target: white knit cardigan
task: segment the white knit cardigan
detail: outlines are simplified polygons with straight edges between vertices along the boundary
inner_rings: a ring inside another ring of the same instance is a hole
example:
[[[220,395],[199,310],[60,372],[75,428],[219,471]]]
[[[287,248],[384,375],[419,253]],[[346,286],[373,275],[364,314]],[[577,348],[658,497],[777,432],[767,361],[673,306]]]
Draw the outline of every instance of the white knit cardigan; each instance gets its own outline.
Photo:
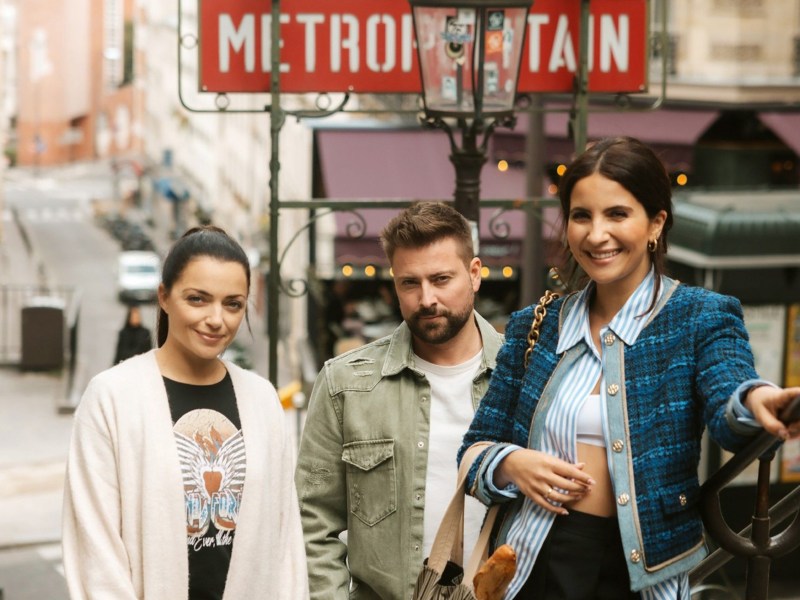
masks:
[[[176,600],[188,598],[188,556],[183,483],[166,391],[155,357],[155,350],[126,361],[92,378],[76,411],[66,475],[63,520],[63,561],[71,599],[119,599]],[[307,570],[297,498],[293,480],[294,450],[284,428],[285,418],[273,386],[262,377],[225,362],[233,382],[246,450],[247,468],[231,561],[224,594],[225,600],[260,598],[296,600],[308,597]]]

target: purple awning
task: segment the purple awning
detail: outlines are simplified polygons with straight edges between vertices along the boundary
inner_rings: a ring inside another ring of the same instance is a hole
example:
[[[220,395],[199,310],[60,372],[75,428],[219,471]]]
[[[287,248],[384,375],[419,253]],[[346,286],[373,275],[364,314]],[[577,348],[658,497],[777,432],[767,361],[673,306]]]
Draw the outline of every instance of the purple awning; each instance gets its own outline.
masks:
[[[369,199],[395,199],[411,200],[452,199],[455,186],[455,170],[449,159],[450,148],[447,136],[441,131],[410,130],[321,130],[316,132],[323,182],[327,198],[365,199],[365,210],[359,211],[367,224],[363,238],[377,238],[381,230],[397,211],[392,209],[368,209]],[[481,172],[481,197],[486,198],[515,199],[525,195],[525,172],[516,168],[501,172],[489,161]],[[508,229],[508,240],[521,241],[525,228],[523,211],[506,211],[502,218]],[[490,208],[481,208],[481,239],[500,243],[491,232],[491,220],[498,210]],[[351,213],[336,213],[338,238],[347,238],[346,227],[356,220]],[[362,245],[350,243],[351,247]]]
[[[384,263],[377,239],[381,230],[397,211],[390,209],[367,209],[370,199],[452,199],[455,186],[455,170],[449,159],[450,147],[445,132],[419,129],[318,129],[315,134],[325,195],[329,198],[364,200],[365,210],[359,211],[365,222],[364,235],[354,239],[347,232],[348,225],[357,220],[352,214],[339,212],[335,215],[337,226],[336,243],[337,262]],[[670,168],[687,168],[693,144],[719,115],[718,111],[678,110],[661,110],[646,112],[597,112],[589,114],[588,135],[590,140],[613,135],[631,135],[659,147],[659,153]],[[524,212],[507,210],[501,218],[508,231],[506,239],[497,239],[490,226],[497,209],[481,208],[481,257],[488,261],[493,252],[503,261],[516,262],[525,232]],[[523,168],[510,168],[504,172],[498,171],[491,151],[481,174],[481,198],[514,199],[526,196],[526,174]],[[546,113],[545,118],[546,152],[549,162],[568,162],[572,151],[567,137],[567,113]],[[498,130],[489,147],[498,149],[505,143],[507,149],[522,144],[517,150],[524,152],[524,135],[527,130],[526,115],[520,114],[515,131]],[[560,237],[557,209],[546,209],[544,237],[553,241]]]
[[[759,119],[789,146],[800,157],[800,113],[794,112],[792,113],[759,113]]]
[[[661,145],[680,145],[691,146],[719,116],[719,110],[689,110],[659,109],[651,111],[610,111],[590,112],[587,119],[587,137],[591,140],[614,136],[630,136],[635,137],[646,143]],[[564,112],[548,112],[545,116],[545,133],[547,137],[564,138],[568,136],[568,114]],[[518,130],[525,132],[527,117],[523,114],[518,117]]]

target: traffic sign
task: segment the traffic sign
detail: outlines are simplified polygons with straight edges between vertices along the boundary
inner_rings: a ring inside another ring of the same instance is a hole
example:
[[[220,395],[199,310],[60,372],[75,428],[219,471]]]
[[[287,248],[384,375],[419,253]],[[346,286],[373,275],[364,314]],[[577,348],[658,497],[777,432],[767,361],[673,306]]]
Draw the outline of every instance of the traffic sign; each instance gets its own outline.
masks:
[[[283,0],[281,4],[280,77],[281,91],[287,93],[325,92],[418,93],[421,89],[411,13],[407,0]],[[267,92],[270,88],[271,52],[271,23],[270,2],[263,0],[199,0],[200,90],[208,92]],[[590,5],[589,90],[597,92],[642,92],[647,88],[647,0],[593,0]],[[570,92],[578,65],[581,0],[535,0],[529,15],[518,88],[519,92]]]

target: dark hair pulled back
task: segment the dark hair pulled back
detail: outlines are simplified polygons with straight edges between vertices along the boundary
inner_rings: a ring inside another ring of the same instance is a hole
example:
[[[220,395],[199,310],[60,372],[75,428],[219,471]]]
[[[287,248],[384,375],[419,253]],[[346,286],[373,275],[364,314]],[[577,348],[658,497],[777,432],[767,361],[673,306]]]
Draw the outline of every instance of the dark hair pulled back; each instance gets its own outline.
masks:
[[[209,225],[190,228],[173,244],[164,261],[162,269],[161,283],[166,294],[170,293],[174,284],[181,276],[188,264],[193,260],[200,257],[208,257],[222,261],[239,263],[246,273],[247,289],[249,295],[251,277],[248,257],[240,245],[221,228]],[[159,306],[157,321],[157,347],[161,347],[167,339],[169,324],[168,314]]]

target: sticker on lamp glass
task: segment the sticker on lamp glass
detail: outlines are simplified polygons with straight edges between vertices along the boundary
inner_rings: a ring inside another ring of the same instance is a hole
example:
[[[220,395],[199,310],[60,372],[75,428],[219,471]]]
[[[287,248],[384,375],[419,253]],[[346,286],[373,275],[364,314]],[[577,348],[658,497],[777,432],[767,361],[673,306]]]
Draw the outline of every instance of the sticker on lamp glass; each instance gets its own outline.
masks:
[[[486,94],[496,94],[499,90],[499,72],[497,63],[493,62],[486,62],[484,68],[484,86]]]
[[[458,20],[465,23],[474,23],[475,19],[475,10],[470,8],[460,8],[457,10]]]
[[[487,16],[487,31],[502,31],[504,26],[505,19],[504,18],[504,10],[495,10],[493,11],[488,11]]]
[[[513,47],[514,32],[511,28],[507,27],[503,32],[503,68],[506,69],[510,68],[511,59],[511,55]]]
[[[473,42],[470,24],[464,21],[460,21],[457,17],[449,16],[446,17],[445,30],[442,34],[442,38],[445,42],[445,51],[447,56],[453,59],[457,59],[463,57],[465,52],[465,44]]]
[[[485,35],[485,52],[487,55],[492,54],[500,54],[503,50],[503,31],[487,31]]]
[[[443,76],[441,83],[441,96],[443,100],[449,100],[455,102],[457,99],[457,94],[456,81],[455,77],[449,76]]]
[[[449,43],[457,43],[461,44],[473,42],[471,23],[460,20],[456,17],[448,16],[445,23],[445,30],[442,34],[442,39]]]

